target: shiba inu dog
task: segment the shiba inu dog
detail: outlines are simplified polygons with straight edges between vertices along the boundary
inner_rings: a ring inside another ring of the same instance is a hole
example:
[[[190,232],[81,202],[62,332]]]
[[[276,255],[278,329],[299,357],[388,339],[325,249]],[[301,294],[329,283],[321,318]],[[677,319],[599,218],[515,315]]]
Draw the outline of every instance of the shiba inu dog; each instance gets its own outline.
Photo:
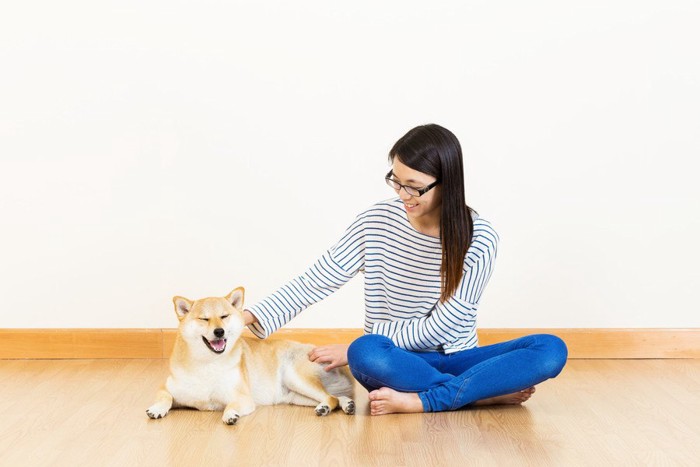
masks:
[[[172,407],[187,407],[202,410],[223,411],[222,422],[234,426],[240,417],[252,413],[257,405],[288,404],[315,406],[316,415],[326,416],[340,405],[345,414],[354,414],[355,410],[353,379],[347,366],[325,371],[324,365],[310,362],[307,356],[314,346],[285,340],[262,340],[240,336],[245,328],[242,312],[245,289],[238,287],[225,297],[206,298],[193,301],[177,296],[172,299],[179,322],[175,344],[170,360],[170,374],[162,388],[158,391],[156,401],[146,412],[151,419],[163,418]]]

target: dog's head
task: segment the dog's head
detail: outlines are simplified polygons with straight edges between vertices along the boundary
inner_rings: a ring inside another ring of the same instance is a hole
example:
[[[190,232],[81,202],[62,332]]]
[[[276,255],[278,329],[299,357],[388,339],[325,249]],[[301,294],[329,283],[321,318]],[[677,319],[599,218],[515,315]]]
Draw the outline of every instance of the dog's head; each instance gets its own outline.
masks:
[[[238,287],[224,297],[211,297],[192,301],[186,298],[178,296],[173,297],[175,311],[180,322],[179,329],[179,334],[188,344],[192,350],[198,353],[217,354],[224,354],[241,334],[244,328],[243,312],[244,291],[243,287]]]

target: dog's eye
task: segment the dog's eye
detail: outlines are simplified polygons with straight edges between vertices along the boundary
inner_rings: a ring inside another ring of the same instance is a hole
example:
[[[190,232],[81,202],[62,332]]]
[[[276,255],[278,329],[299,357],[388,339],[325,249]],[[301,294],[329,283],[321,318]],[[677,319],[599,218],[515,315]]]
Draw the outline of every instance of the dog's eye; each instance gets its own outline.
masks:
[[[231,315],[225,315],[220,317],[222,318],[220,319],[224,319],[230,316]]]
[[[209,320],[208,318],[200,318],[198,319],[206,322],[210,321]]]

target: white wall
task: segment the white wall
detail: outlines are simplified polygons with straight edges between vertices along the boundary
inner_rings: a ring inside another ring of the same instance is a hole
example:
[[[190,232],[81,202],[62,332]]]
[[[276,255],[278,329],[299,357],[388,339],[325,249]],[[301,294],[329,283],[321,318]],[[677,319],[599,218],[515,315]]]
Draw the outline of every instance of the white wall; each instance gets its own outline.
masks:
[[[388,149],[412,126],[433,121],[451,129],[461,140],[465,154],[468,202],[495,225],[502,238],[496,270],[481,303],[481,327],[699,327],[700,191],[696,179],[700,170],[700,58],[700,4],[695,1],[414,1],[194,1],[118,0],[97,2],[68,0],[13,2],[3,6],[0,21],[0,282],[2,300],[0,327],[175,327],[170,297],[222,295],[238,284],[248,287],[247,301],[256,301],[301,272],[338,239],[360,210],[393,194],[383,183]],[[359,276],[335,295],[305,311],[291,327],[361,327],[363,309],[362,280]]]

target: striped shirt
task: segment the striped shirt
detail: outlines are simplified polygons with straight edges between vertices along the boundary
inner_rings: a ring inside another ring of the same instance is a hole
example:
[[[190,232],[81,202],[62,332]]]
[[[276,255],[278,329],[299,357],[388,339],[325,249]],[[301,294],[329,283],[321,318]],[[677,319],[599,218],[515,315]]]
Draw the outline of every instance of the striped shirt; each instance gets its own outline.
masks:
[[[441,351],[451,353],[477,346],[476,321],[477,310],[482,293],[492,273],[497,251],[499,236],[488,221],[472,213],[474,224],[473,238],[464,260],[464,274],[454,295],[444,303],[440,303],[442,250],[440,239],[420,233],[410,224],[404,207],[399,197],[377,203],[360,213],[338,242],[321,256],[308,270],[253,306],[246,307],[259,321],[248,326],[257,337],[264,338],[285,324],[310,305],[323,299],[337,290],[359,272],[364,273],[365,310],[364,333],[380,334],[391,338],[398,347],[413,351]]]

